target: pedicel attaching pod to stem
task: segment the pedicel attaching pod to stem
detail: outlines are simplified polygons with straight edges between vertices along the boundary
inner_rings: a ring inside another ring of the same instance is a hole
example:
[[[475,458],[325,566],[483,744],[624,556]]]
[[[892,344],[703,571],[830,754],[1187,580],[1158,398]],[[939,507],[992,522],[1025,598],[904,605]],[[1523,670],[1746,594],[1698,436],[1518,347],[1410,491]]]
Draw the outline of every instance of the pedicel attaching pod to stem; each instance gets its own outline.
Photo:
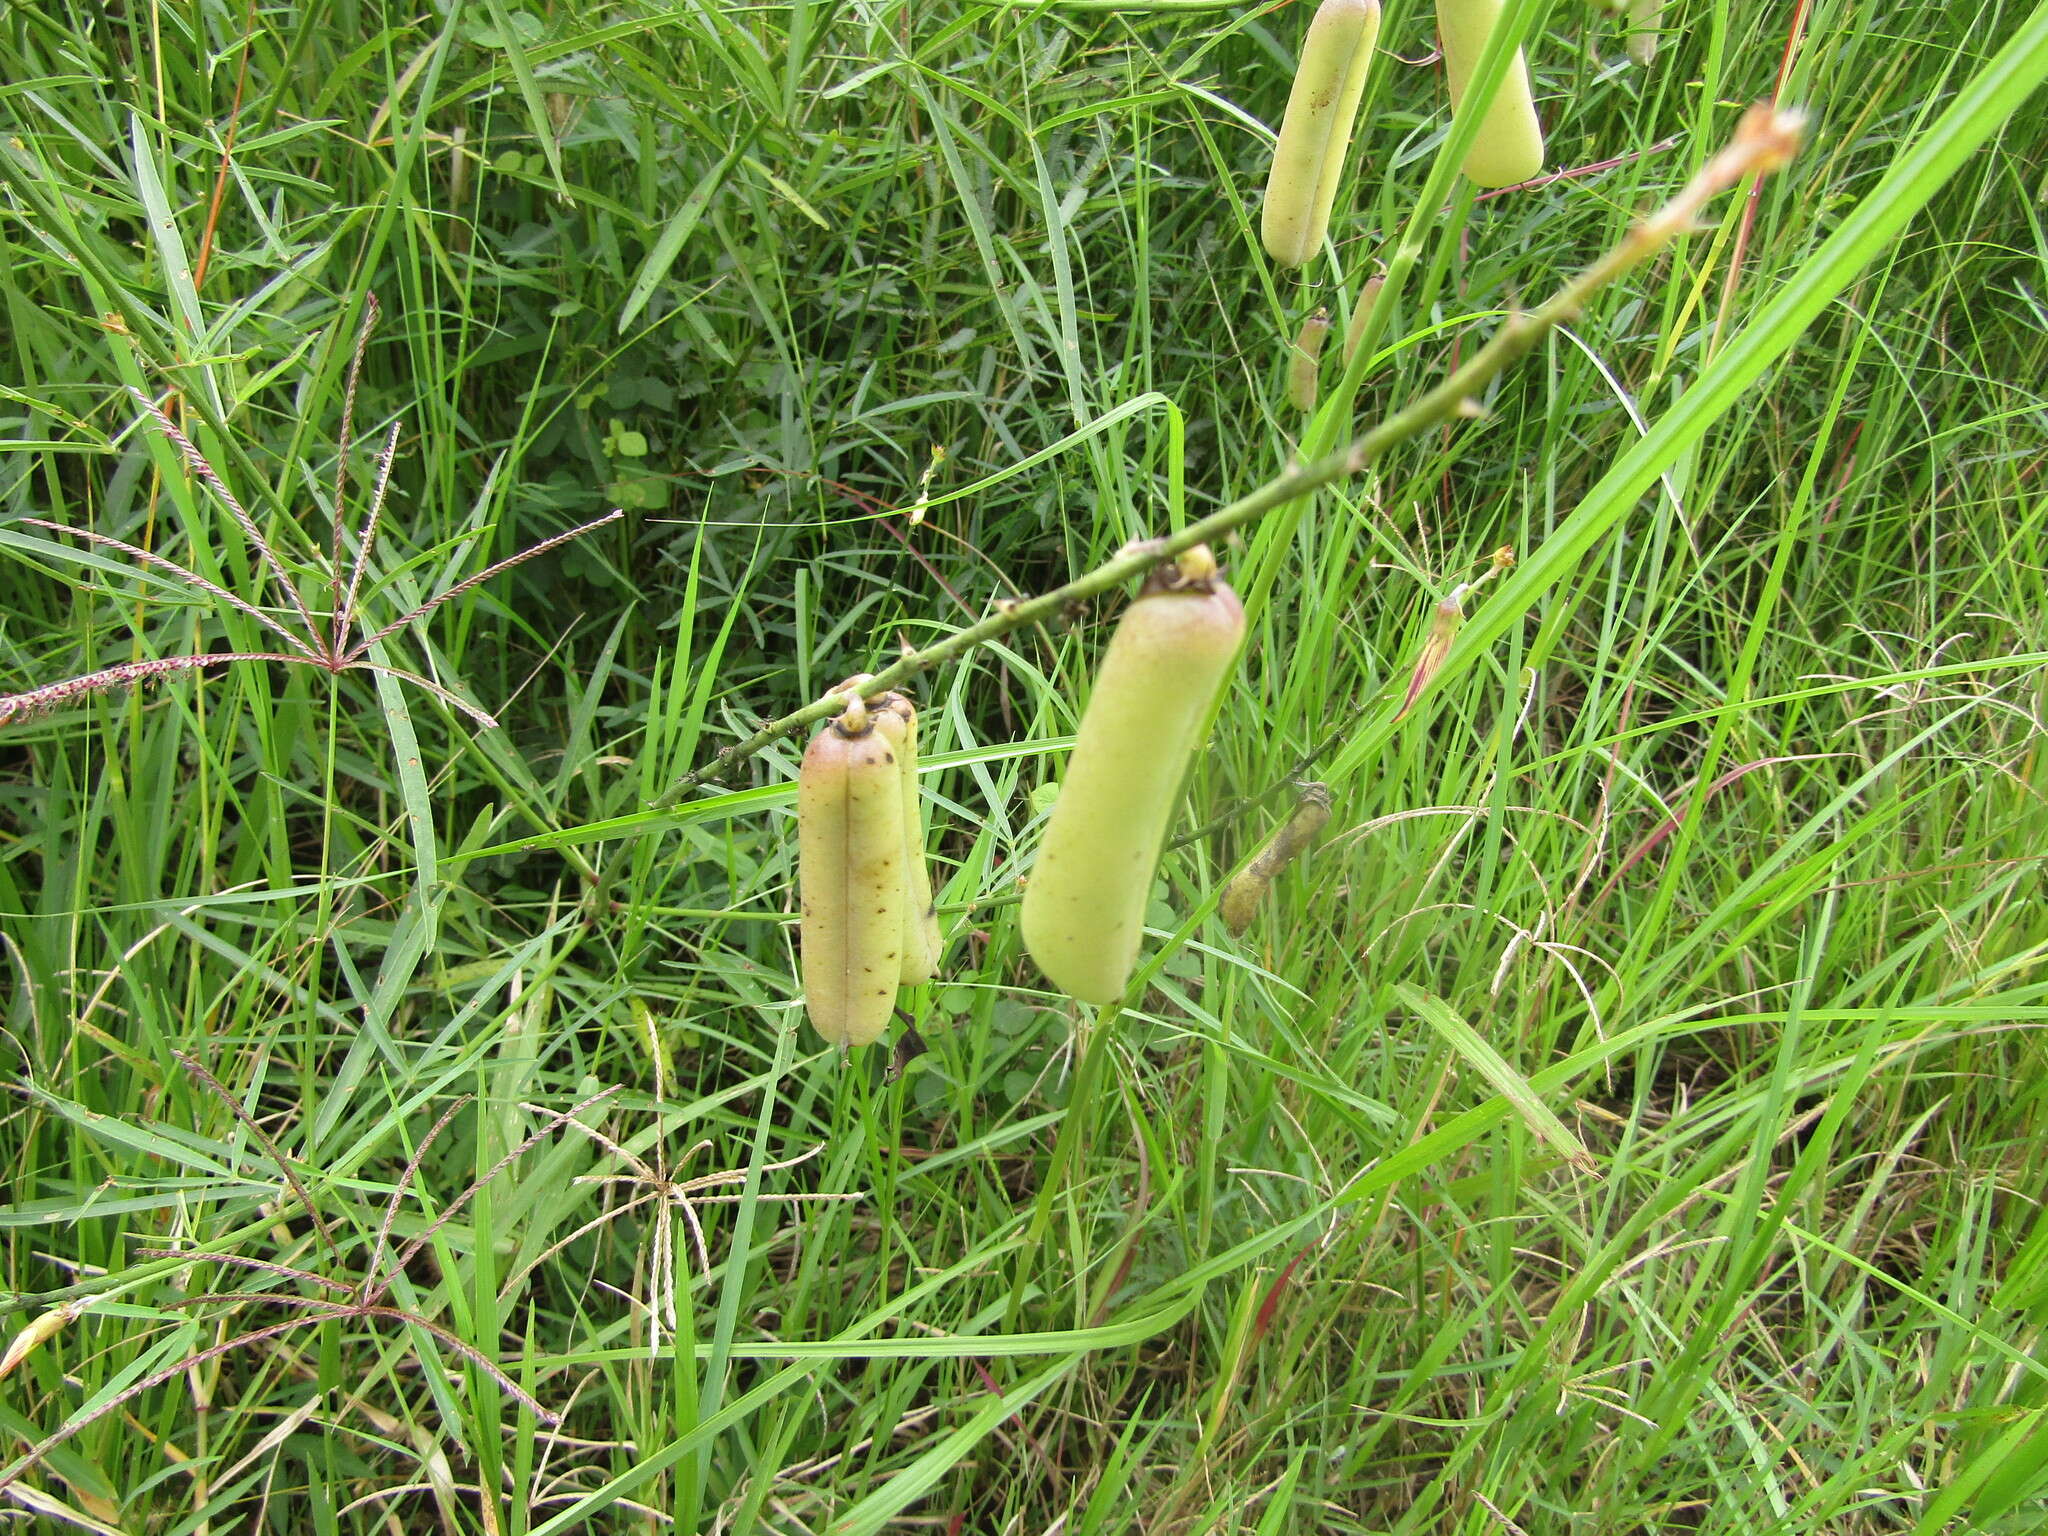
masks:
[[[1124,993],[1140,947],[1145,910],[1167,830],[1203,720],[1232,666],[1244,633],[1243,609],[1204,545],[1153,571],[1141,595],[1125,612],[1106,650],[1022,905],[1021,928],[1027,951],[1054,985],[1084,1003],[1110,1003]]]
[[[1486,111],[1462,167],[1463,173],[1481,187],[1496,188],[1528,181],[1541,172],[1544,154],[1543,134],[1534,108],[1524,53],[1518,48]],[[1503,0],[1437,0],[1439,35],[1454,113],[1461,108],[1472,70],[1501,14]]]
[[[1323,0],[1310,22],[1277,139],[1262,211],[1262,242],[1273,260],[1284,267],[1298,267],[1311,260],[1323,244],[1350,141],[1354,117],[1368,76],[1380,22],[1378,0]]]
[[[883,1033],[892,1016],[903,965],[906,895],[903,782],[896,754],[865,702],[856,693],[844,712],[827,723],[808,744],[798,777],[800,946],[805,1003],[813,1026],[827,1042],[844,1047],[868,1044]]]

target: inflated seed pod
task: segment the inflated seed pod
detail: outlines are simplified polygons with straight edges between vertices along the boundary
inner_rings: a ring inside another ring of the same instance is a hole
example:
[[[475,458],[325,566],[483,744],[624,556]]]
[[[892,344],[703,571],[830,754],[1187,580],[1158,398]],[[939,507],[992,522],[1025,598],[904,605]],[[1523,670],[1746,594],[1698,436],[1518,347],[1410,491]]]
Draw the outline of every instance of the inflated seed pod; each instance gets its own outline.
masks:
[[[906,878],[905,929],[900,979],[906,986],[930,980],[937,972],[943,948],[925,850],[925,825],[918,785],[917,717],[912,701],[901,692],[893,691],[869,701],[877,730],[888,740],[897,759],[903,803],[904,865]]]
[[[835,686],[833,693],[860,695],[874,722],[896,756],[903,784],[905,851],[905,926],[901,980],[906,986],[926,981],[936,974],[943,948],[924,851],[925,832],[921,798],[918,789],[916,710],[909,698],[899,691],[870,692],[871,674],[858,674]]]
[[[1481,187],[1496,188],[1525,182],[1541,172],[1544,153],[1542,131],[1534,108],[1524,54],[1519,48],[1486,111],[1461,170]],[[1502,11],[1502,0],[1437,0],[1439,34],[1454,112],[1461,106],[1470,75]]]
[[[1341,177],[1356,112],[1368,75],[1380,22],[1378,0],[1323,0],[1310,22],[1278,136],[1262,211],[1262,240],[1273,261],[1288,267],[1304,265],[1321,249]]]
[[[1654,60],[1658,45],[1665,0],[1629,0],[1627,15],[1630,28],[1625,47],[1630,59],[1641,67],[1648,67]]]
[[[1343,352],[1344,368],[1349,369],[1368,329],[1372,313],[1386,282],[1384,274],[1377,274],[1367,280],[1353,309],[1346,333]]]
[[[806,1007],[814,1028],[826,1041],[843,1047],[870,1043],[884,1031],[892,1016],[903,964],[906,894],[903,785],[896,755],[865,704],[856,697],[851,706],[819,731],[805,752],[798,779],[799,833],[800,949]]]
[[[1244,630],[1243,607],[1217,575],[1213,555],[1201,546],[1153,573],[1140,597],[1128,607],[1106,651],[1021,907],[1024,945],[1049,980],[1084,1003],[1108,1003],[1123,995],[1140,946],[1145,909],[1166,833],[1202,722],[1236,656]]]
[[[1304,413],[1312,413],[1317,405],[1319,378],[1320,354],[1331,326],[1328,308],[1318,308],[1304,323],[1290,351],[1286,390],[1290,404]]]
[[[1219,912],[1233,936],[1243,934],[1276,876],[1310,846],[1330,818],[1331,798],[1327,786],[1320,783],[1302,784],[1295,809],[1241,872],[1228,883],[1219,902]]]

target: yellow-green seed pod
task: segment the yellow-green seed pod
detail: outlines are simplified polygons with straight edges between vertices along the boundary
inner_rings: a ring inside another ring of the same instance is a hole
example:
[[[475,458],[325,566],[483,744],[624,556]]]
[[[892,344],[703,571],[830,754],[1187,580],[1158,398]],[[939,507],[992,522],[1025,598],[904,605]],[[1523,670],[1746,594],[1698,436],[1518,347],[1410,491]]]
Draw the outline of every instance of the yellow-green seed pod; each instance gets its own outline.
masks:
[[[1022,934],[1028,952],[1055,986],[1086,1003],[1109,1003],[1124,994],[1140,946],[1145,909],[1164,840],[1201,724],[1235,658],[1244,630],[1243,610],[1233,591],[1216,576],[1213,556],[1200,547],[1155,574],[1119,623],[1105,654],[1021,909]]]
[[[892,1016],[903,963],[906,893],[903,783],[895,753],[859,699],[817,733],[806,750],[798,780],[799,831],[800,945],[806,1007],[814,1028],[826,1041],[843,1047],[868,1044],[884,1032]]]
[[[918,784],[917,716],[913,704],[904,693],[892,691],[871,702],[876,728],[889,742],[898,762],[902,796],[906,879],[904,944],[900,980],[905,986],[924,982],[936,975],[942,953],[942,942],[925,851],[925,824]]]
[[[1665,0],[1629,0],[1627,15],[1630,28],[1625,47],[1630,59],[1641,67],[1648,67],[1654,60],[1658,45]]]
[[[1541,173],[1544,154],[1542,131],[1534,107],[1524,53],[1518,48],[1486,111],[1461,170],[1481,187],[1495,188],[1522,183]],[[1470,75],[1502,11],[1502,0],[1437,0],[1439,34],[1454,112],[1461,107]]]
[[[1304,265],[1321,249],[1342,173],[1356,113],[1368,76],[1380,22],[1378,0],[1324,0],[1310,22],[1278,136],[1262,212],[1262,240],[1273,261],[1288,268]]]
[[[1287,384],[1288,402],[1303,413],[1313,413],[1318,397],[1320,354],[1331,326],[1328,308],[1318,308],[1304,323],[1290,351]]]
[[[1383,274],[1377,274],[1367,280],[1353,309],[1346,333],[1343,352],[1344,367],[1348,370],[1367,331],[1374,308],[1387,281]]]
[[[1326,784],[1303,784],[1293,813],[1272,835],[1248,865],[1226,887],[1219,903],[1219,912],[1232,935],[1241,935],[1252,921],[1274,878],[1312,843],[1330,818],[1331,798]]]

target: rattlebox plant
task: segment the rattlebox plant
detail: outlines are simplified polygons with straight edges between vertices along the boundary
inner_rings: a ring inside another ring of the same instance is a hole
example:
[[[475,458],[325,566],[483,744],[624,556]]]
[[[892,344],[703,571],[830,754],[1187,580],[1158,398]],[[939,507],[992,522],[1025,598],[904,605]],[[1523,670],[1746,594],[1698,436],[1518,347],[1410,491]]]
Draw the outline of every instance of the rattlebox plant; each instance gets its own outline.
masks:
[[[2048,1527],[2048,1223],[2040,1218],[2048,822],[2048,551],[2038,198],[2048,4],[1789,6],[1503,0],[1462,32],[1429,3],[1371,9],[1306,0],[931,0],[915,5],[174,5],[22,0],[0,7],[0,1166],[0,1512],[22,1531],[611,1533],[1522,1536],[2031,1536]],[[1818,148],[1776,176],[1804,107]],[[1521,123],[1489,160],[1496,90]],[[352,349],[374,289],[392,322]]]

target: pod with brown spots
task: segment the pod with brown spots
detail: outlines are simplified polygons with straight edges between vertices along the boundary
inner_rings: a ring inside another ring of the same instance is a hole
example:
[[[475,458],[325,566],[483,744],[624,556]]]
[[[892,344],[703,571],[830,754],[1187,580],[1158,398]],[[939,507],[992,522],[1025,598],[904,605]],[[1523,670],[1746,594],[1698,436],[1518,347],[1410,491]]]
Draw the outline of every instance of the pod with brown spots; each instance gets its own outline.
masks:
[[[915,707],[904,693],[893,691],[870,700],[876,730],[888,740],[898,762],[903,803],[905,891],[905,931],[900,979],[905,986],[924,982],[936,975],[942,953],[942,943],[925,849],[925,825],[918,783],[917,717]]]
[[[1277,140],[1262,209],[1261,239],[1274,262],[1295,268],[1313,259],[1323,244],[1349,145],[1353,123],[1369,72],[1380,21],[1378,0],[1324,0],[1310,21]]]
[[[1244,631],[1243,609],[1232,590],[1217,577],[1213,555],[1200,546],[1154,572],[1143,593],[1127,610],[1108,647],[1021,907],[1021,926],[1026,949],[1052,983],[1082,1002],[1109,1003],[1124,994],[1140,946],[1146,905],[1167,830],[1201,726],[1236,656]]]
[[[856,696],[849,707],[819,730],[805,752],[798,779],[800,946],[805,1003],[812,1025],[826,1041],[843,1047],[868,1044],[882,1034],[891,1019],[903,964],[906,889],[903,785],[896,754],[865,703]]]

